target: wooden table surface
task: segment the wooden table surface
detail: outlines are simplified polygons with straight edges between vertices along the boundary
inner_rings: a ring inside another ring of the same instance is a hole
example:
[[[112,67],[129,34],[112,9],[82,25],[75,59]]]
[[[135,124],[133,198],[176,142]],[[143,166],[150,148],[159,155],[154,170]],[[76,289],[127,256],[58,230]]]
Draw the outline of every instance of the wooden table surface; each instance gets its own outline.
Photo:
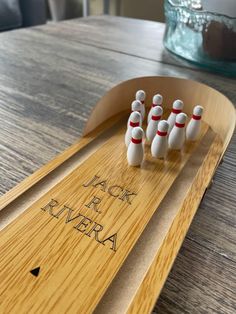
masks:
[[[90,112],[102,95],[113,86],[124,80],[139,76],[164,75],[188,78],[206,83],[222,92],[236,103],[235,80],[208,73],[172,56],[163,47],[162,41],[165,24],[117,17],[101,16],[79,19],[32,28],[2,33],[0,35],[0,193],[3,194],[73,143],[81,134]],[[205,195],[154,310],[157,313],[235,313],[236,305],[236,156],[236,137],[234,136],[224,158],[224,162],[217,169],[212,187]]]

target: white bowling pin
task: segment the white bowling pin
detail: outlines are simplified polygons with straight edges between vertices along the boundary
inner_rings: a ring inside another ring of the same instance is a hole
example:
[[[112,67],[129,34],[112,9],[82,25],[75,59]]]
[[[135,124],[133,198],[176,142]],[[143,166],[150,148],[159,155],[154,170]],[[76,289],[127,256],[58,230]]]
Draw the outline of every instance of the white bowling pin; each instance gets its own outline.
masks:
[[[131,141],[128,147],[127,154],[127,158],[129,165],[133,166],[137,166],[141,164],[143,160],[144,154],[144,150],[142,142],[143,135],[143,131],[141,127],[134,127],[132,131],[132,136]]]
[[[150,122],[148,124],[146,132],[146,136],[147,140],[151,142],[155,136],[157,131],[158,124],[161,119],[162,113],[163,115],[163,111],[162,107],[158,106],[155,106],[152,110],[152,114]]]
[[[161,120],[158,124],[158,129],[156,134],[153,140],[151,147],[151,153],[153,157],[158,158],[165,158],[168,148],[168,144],[167,137],[169,125],[167,121],[163,120]]]
[[[180,150],[182,147],[185,141],[185,124],[187,117],[188,116],[184,113],[178,113],[176,117],[176,121],[174,126],[171,131],[169,135],[168,143],[170,149]]]
[[[147,119],[148,124],[151,119],[152,114],[152,110],[155,106],[159,105],[160,106],[162,105],[163,97],[159,94],[157,94],[153,96],[153,100],[151,109],[150,110],[148,116],[148,121]]]
[[[141,114],[142,103],[138,100],[134,100],[131,105],[131,110],[132,112],[136,111],[140,113]],[[127,123],[127,127],[128,127],[130,120],[130,116]],[[140,126],[142,126],[142,119],[141,117]]]
[[[186,131],[186,139],[190,141],[196,141],[200,133],[201,125],[201,119],[203,111],[203,107],[202,107],[198,105],[194,107],[193,114],[191,119],[187,126]]]
[[[130,114],[129,123],[125,136],[125,143],[128,148],[128,146],[131,140],[132,136],[132,132],[133,128],[138,127],[140,126],[141,116],[141,114],[139,112],[135,111]]]
[[[141,90],[139,90],[136,92],[135,99],[140,101],[142,104],[141,110],[142,120],[145,118],[145,101],[146,95],[145,91]]]
[[[175,100],[173,103],[172,111],[171,112],[167,120],[167,121],[169,124],[169,128],[168,133],[170,133],[175,123],[176,117],[176,115],[182,112],[184,104],[183,103],[181,100]]]

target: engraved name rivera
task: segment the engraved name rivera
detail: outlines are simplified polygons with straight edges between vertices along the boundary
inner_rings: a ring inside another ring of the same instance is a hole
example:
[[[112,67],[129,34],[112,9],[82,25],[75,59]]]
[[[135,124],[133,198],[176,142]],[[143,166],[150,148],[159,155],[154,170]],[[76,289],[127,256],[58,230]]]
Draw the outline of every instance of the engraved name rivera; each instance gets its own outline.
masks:
[[[115,251],[117,250],[117,242],[118,234],[116,233],[104,238],[102,234],[104,227],[100,224],[85,216],[71,208],[67,206],[61,206],[59,202],[55,199],[51,199],[45,206],[41,208],[44,212],[48,211],[49,214],[55,218],[61,217],[65,218],[65,224],[74,222],[73,228],[87,236],[92,238],[100,244],[107,246],[112,250]],[[137,194],[126,189],[118,185],[111,185],[105,180],[101,180],[99,176],[95,175],[92,179],[81,185],[85,188],[91,187],[99,189],[106,193],[110,196],[116,198],[122,202],[127,202],[130,206],[133,199]],[[100,214],[102,212],[100,208],[100,203],[102,202],[102,198],[94,196],[85,206],[90,209]]]

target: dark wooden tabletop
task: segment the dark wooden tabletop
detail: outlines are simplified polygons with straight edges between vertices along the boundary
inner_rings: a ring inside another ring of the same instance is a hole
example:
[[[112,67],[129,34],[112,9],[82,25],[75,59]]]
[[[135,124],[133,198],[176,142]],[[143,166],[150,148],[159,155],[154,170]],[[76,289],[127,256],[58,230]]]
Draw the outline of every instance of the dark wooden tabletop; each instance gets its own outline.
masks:
[[[82,130],[91,110],[104,93],[119,82],[138,76],[165,75],[188,78],[206,83],[222,92],[236,103],[235,80],[208,73],[172,56],[163,47],[162,41],[165,24],[117,17],[103,16],[73,20],[39,27],[8,32],[0,33],[0,193],[3,194],[73,143],[82,134]],[[224,161],[217,170],[212,187],[205,195],[154,310],[158,313],[235,313],[236,305],[236,156],[236,137],[234,136],[224,158]]]

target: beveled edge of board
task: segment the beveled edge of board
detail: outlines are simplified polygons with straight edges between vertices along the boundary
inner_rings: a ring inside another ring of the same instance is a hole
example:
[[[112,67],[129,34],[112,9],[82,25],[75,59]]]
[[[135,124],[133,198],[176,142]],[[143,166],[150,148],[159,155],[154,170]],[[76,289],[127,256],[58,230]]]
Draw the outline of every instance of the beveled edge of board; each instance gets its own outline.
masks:
[[[148,313],[151,311],[155,304],[156,300],[159,296],[179,251],[202,199],[209,185],[217,167],[219,159],[220,159],[219,154],[222,148],[222,142],[216,137],[211,145],[207,155],[201,166],[198,170],[193,182],[189,188],[187,194],[184,198],[176,216],[165,238],[161,247],[158,251],[141,284],[127,310],[127,314]],[[145,290],[150,289],[150,285],[153,292],[152,294],[152,298],[143,302],[140,297],[144,294]],[[166,270],[162,275],[156,276],[157,272],[161,264],[165,264]],[[169,250],[173,252],[167,262],[165,252]],[[187,215],[188,219],[184,219]],[[174,240],[178,237],[178,241]]]

